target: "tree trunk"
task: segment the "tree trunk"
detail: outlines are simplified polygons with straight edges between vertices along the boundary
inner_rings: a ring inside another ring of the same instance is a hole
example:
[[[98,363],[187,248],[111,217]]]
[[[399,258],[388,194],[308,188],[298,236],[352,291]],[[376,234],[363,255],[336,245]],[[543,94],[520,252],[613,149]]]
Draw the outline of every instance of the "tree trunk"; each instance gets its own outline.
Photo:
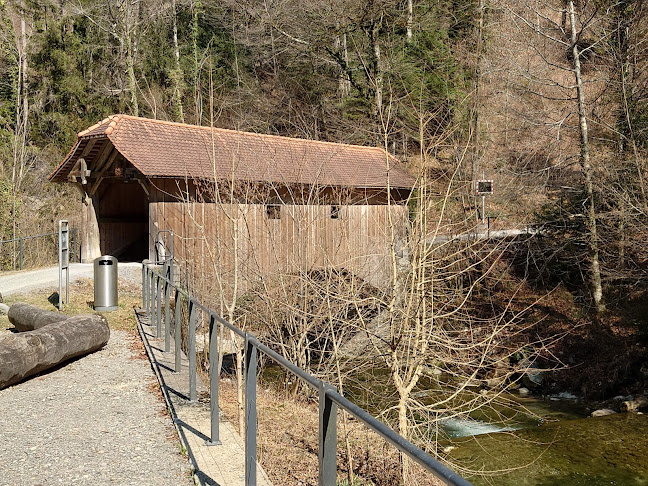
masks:
[[[406,397],[401,395],[398,405],[399,428],[399,432],[405,439],[409,439],[409,426],[407,416],[407,410]],[[409,457],[404,453],[400,453],[401,461],[401,472],[403,484],[408,486],[409,482]]]
[[[619,150],[621,157],[625,156],[631,149],[636,169],[636,176],[641,192],[641,200],[644,211],[648,210],[648,192],[645,179],[645,170],[641,154],[639,152],[632,119],[628,89],[632,84],[633,73],[637,71],[636,59],[630,49],[629,31],[633,22],[630,1],[626,0],[620,2],[615,5],[614,21],[612,27],[616,34],[613,40],[616,52],[614,56],[615,61],[614,71],[618,73],[618,85],[617,90],[620,107],[617,122],[617,128],[619,136]]]
[[[51,324],[36,330],[12,335],[6,337],[0,341],[0,389],[4,388],[73,358],[84,355],[102,348],[109,341],[110,331],[106,318],[99,315],[81,315],[71,317],[63,321]]]
[[[407,6],[408,10],[407,23],[407,42],[410,43],[412,42],[413,32],[413,0],[408,0]]]
[[[28,304],[19,302],[12,305],[9,310],[8,315],[9,320],[19,332],[32,331],[53,323],[62,321],[68,319],[68,315],[62,313],[44,310]]]
[[[371,37],[374,60],[374,81],[375,85],[374,88],[375,98],[374,96],[376,114],[378,118],[382,115],[383,95],[383,74],[381,53],[379,41],[379,33],[382,21],[382,20],[375,22],[371,32]]]
[[[134,116],[139,116],[139,110],[137,98],[137,85],[134,67],[134,63],[133,42],[130,31],[127,35],[127,47],[126,58],[129,89],[131,96],[131,111]]]
[[[601,277],[599,259],[599,249],[593,183],[593,171],[590,158],[587,118],[586,114],[586,105],[581,71],[580,56],[577,43],[578,37],[576,27],[574,1],[570,0],[568,5],[571,25],[571,37],[573,60],[573,70],[575,75],[578,100],[578,111],[580,131],[580,157],[585,177],[586,191],[587,195],[585,221],[589,233],[588,237],[590,250],[590,282],[592,294],[597,314],[600,314],[606,310],[603,301]]]
[[[192,85],[194,102],[195,118],[194,124],[198,125],[202,125],[202,94],[200,84],[200,65],[198,47],[199,23],[199,16],[202,10],[202,4],[201,0],[194,0],[192,3],[192,47],[194,60]]]
[[[472,150],[469,180],[474,180],[479,169],[481,156],[480,137],[480,127],[479,110],[481,102],[480,96],[481,92],[481,67],[484,32],[484,0],[480,0],[479,5],[479,15],[476,36],[475,61],[473,89],[470,118],[470,135],[472,139]]]
[[[174,102],[177,118],[180,122],[184,123],[184,115],[182,101],[183,92],[182,85],[182,79],[183,75],[180,63],[180,54],[178,40],[177,18],[176,9],[176,4],[175,0],[172,0],[173,32],[174,53],[175,61],[175,72],[173,73],[174,89]]]
[[[344,65],[339,67],[338,84],[338,93],[341,99],[346,98],[350,93],[350,81],[348,73],[348,58],[347,35],[345,30],[340,36],[340,34],[336,35],[334,46],[334,50],[340,53],[340,57],[343,59]],[[341,31],[341,25],[339,21],[336,21],[336,29]]]

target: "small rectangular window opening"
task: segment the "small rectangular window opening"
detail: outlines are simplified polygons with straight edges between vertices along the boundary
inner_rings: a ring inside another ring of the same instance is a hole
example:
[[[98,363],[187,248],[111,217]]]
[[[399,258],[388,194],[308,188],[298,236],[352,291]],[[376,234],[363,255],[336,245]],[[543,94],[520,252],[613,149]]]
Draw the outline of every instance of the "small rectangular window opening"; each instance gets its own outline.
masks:
[[[331,207],[330,216],[331,219],[339,219],[340,209],[340,207],[336,205],[332,205]]]
[[[281,206],[279,205],[266,205],[266,212],[268,219],[280,219],[281,217]]]

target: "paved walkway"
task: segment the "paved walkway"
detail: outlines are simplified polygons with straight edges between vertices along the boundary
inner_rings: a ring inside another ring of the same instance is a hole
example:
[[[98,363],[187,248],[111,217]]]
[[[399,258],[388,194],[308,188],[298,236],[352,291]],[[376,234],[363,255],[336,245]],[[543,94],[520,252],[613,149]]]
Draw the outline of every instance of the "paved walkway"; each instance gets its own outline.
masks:
[[[155,338],[155,328],[150,326],[148,317],[138,313],[139,330],[148,354],[162,387],[162,391],[184,447],[187,451],[195,473],[195,478],[199,484],[210,486],[245,486],[245,451],[243,441],[236,431],[233,425],[221,418],[219,430],[221,445],[206,445],[210,438],[211,427],[208,390],[198,376],[196,389],[199,397],[205,397],[193,403],[188,400],[189,384],[188,359],[183,354],[181,373],[175,373],[174,341],[172,336],[169,353],[164,352],[164,338]],[[258,466],[257,471],[257,486],[272,486],[264,471]]]

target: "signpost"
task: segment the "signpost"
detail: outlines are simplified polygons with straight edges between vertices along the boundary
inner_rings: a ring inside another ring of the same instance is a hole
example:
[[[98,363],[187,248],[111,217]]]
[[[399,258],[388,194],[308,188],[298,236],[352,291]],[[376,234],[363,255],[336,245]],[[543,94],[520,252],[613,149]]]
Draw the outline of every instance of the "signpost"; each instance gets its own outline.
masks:
[[[477,195],[482,195],[482,224],[486,224],[485,205],[485,201],[486,195],[493,195],[493,180],[481,179],[476,181],[476,185],[475,189]]]
[[[59,311],[63,306],[62,294],[63,292],[63,271],[65,270],[66,275],[65,294],[65,304],[69,304],[69,266],[70,256],[69,258],[70,250],[69,225],[67,220],[60,220],[59,223],[59,298],[58,305]]]

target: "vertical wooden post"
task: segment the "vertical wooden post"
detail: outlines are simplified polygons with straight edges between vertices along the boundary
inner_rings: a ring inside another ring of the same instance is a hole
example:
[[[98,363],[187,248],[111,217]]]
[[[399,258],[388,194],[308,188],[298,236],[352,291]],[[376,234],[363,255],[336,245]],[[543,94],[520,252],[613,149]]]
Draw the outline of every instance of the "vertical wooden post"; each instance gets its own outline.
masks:
[[[93,262],[95,258],[101,257],[100,243],[100,239],[96,207],[99,198],[89,196],[82,187],[82,205],[81,252],[81,263],[89,263]]]

